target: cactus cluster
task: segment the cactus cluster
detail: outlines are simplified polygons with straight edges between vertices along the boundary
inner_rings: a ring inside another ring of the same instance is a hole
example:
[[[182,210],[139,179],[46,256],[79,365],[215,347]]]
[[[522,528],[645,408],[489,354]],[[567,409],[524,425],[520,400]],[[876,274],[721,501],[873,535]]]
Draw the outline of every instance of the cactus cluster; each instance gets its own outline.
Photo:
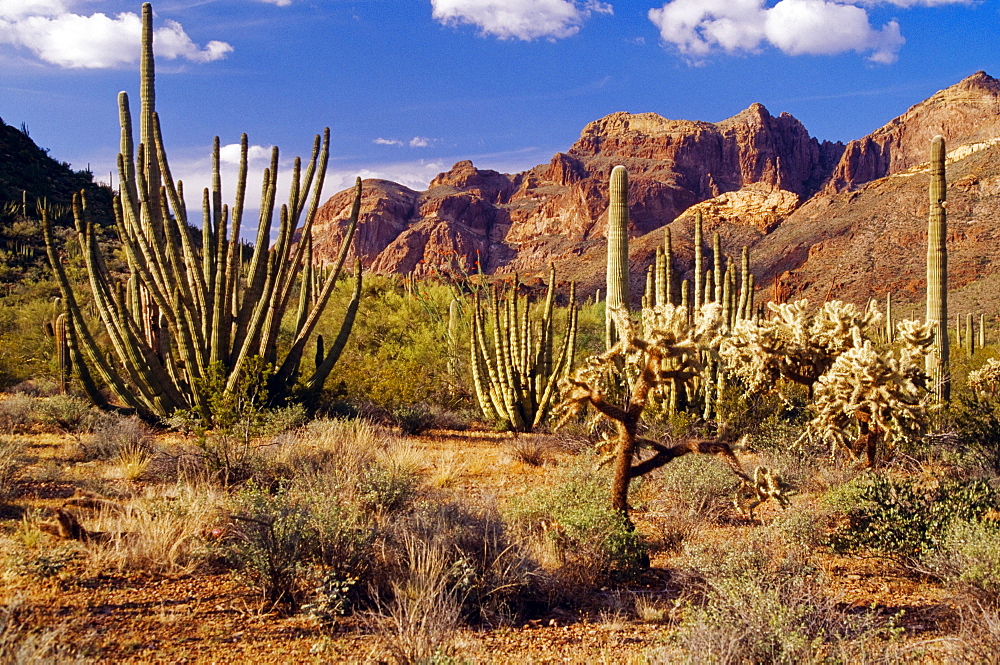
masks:
[[[816,414],[809,424],[808,431],[846,448],[856,457],[865,456],[868,466],[875,465],[877,451],[884,445],[893,446],[898,441],[923,434],[929,423],[929,394],[923,390],[923,365],[925,356],[934,339],[931,326],[911,321],[902,321],[896,330],[903,346],[898,350],[876,350],[872,342],[861,338],[861,331],[856,328],[852,331],[855,340],[851,347],[839,355],[828,370],[817,379],[811,408]]]
[[[554,310],[556,275],[554,266],[550,266],[549,286],[538,320],[532,321],[529,302],[517,294],[517,276],[504,301],[500,299],[495,288],[486,289],[486,306],[478,292],[475,297],[471,336],[471,363],[474,385],[478,401],[485,416],[505,429],[524,432],[538,427],[547,416],[558,395],[558,380],[568,373],[573,364],[577,331],[577,307],[575,301],[575,284],[571,284],[565,334],[557,347],[555,336]]]
[[[649,267],[642,303],[644,309],[664,305],[679,305],[692,316],[705,304],[718,303],[722,308],[724,321],[727,328],[734,326],[736,321],[752,317],[754,306],[754,278],[750,271],[749,249],[744,245],[738,271],[733,259],[723,253],[720,233],[714,233],[712,243],[712,267],[705,269],[706,262],[703,238],[703,214],[696,210],[693,222],[693,251],[694,255],[693,294],[689,280],[682,280],[679,299],[675,287],[680,277],[673,268],[673,254],[671,230],[669,226],[664,229],[664,244],[657,248],[655,262]]]
[[[115,223],[128,266],[128,276],[117,276],[108,270],[82,195],[73,198],[73,217],[101,326],[110,340],[111,354],[105,353],[83,312],[58,254],[47,213],[42,211],[43,230],[48,256],[62,292],[72,359],[91,398],[101,404],[104,398],[87,376],[92,367],[121,403],[146,417],[164,417],[179,409],[192,408],[210,418],[209,405],[201,385],[212,367],[220,367],[226,378],[226,390],[234,389],[251,358],[258,357],[274,367],[269,393],[278,399],[288,394],[299,378],[302,357],[340,274],[360,209],[360,179],[356,185],[350,224],[336,262],[319,285],[311,263],[311,231],[321,193],[329,151],[329,130],[315,138],[312,155],[305,167],[295,159],[288,203],[280,207],[277,241],[269,247],[275,211],[279,151],[275,148],[263,177],[262,199],[255,243],[251,251],[240,241],[247,179],[248,140],[242,136],[239,172],[233,206],[223,205],[218,138],[213,148],[213,186],[203,191],[201,238],[193,237],[182,184],[172,178],[156,111],[151,6],[144,4],[142,16],[140,143],[135,145],[128,95],[120,93],[121,150],[117,161],[121,188],[114,200]],[[303,382],[307,391],[321,388],[346,341],[357,311],[361,278],[358,270],[352,299],[336,342],[317,359],[317,366]],[[294,306],[293,295],[299,292],[290,343],[279,356],[279,330]]]

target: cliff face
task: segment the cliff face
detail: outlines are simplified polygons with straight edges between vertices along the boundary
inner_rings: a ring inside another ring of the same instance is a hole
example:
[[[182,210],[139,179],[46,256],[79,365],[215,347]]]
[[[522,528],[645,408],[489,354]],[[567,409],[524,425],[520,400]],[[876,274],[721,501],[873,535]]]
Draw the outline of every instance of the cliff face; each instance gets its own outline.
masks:
[[[981,71],[911,107],[908,111],[867,136],[849,143],[825,187],[828,192],[845,191],[874,180],[906,170],[926,160],[927,145],[934,135],[943,135],[949,144],[993,137],[1000,135],[1000,82]]]
[[[768,275],[801,268],[809,259],[825,253],[808,238],[836,235],[829,214],[844,216],[854,199],[850,193],[886,176],[905,175],[925,161],[930,137],[944,133],[950,150],[973,150],[1000,135],[1000,82],[980,72],[922,102],[868,136],[846,145],[817,141],[792,115],[773,116],[759,103],[719,123],[667,119],[653,113],[615,113],[588,124],[568,151],[555,154],[550,162],[513,175],[478,169],[466,160],[437,176],[424,193],[384,181],[366,181],[360,227],[355,243],[355,254],[376,273],[424,272],[444,266],[474,272],[478,260],[487,272],[516,270],[524,274],[540,271],[553,259],[581,278],[600,273],[610,170],[618,163],[627,166],[630,177],[630,235],[639,240],[633,262],[642,263],[654,244],[641,239],[685,216],[674,225],[680,265],[685,264],[687,218],[695,205],[704,212],[707,227],[721,231],[728,252],[738,253],[741,244],[755,245],[767,255],[757,259]],[[322,257],[336,253],[350,203],[350,193],[339,193],[322,208],[316,230],[316,253]]]

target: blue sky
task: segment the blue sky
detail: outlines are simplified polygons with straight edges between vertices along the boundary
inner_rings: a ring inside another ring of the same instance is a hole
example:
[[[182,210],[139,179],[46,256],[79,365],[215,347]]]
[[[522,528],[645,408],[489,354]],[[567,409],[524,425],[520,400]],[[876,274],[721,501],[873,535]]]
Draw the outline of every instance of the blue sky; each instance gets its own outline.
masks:
[[[158,107],[174,172],[192,186],[205,185],[212,138],[233,145],[245,131],[255,147],[280,146],[284,162],[297,154],[307,155],[313,135],[331,126],[332,153],[327,195],[347,185],[357,175],[388,178],[419,188],[456,161],[471,158],[478,166],[512,172],[547,161],[553,153],[568,149],[586,123],[615,111],[656,112],[669,118],[720,121],[759,101],[774,114],[789,111],[817,138],[845,141],[863,136],[930,95],[980,69],[1000,78],[1000,3],[993,0],[674,0],[670,1],[470,0],[166,0],[155,3]],[[109,0],[0,0],[0,116],[10,125],[26,124],[33,139],[55,157],[107,180],[118,148],[116,92],[127,89],[137,102],[138,3]]]

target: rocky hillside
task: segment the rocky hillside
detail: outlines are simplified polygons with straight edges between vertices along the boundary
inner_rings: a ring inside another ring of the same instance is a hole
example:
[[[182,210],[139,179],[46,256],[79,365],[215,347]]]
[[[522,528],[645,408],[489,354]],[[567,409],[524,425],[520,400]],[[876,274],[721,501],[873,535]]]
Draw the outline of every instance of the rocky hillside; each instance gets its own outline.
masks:
[[[45,200],[55,205],[68,206],[74,193],[84,189],[88,191],[88,201],[100,219],[111,219],[111,190],[93,183],[93,174],[88,171],[73,171],[69,164],[55,160],[48,155],[48,151],[38,147],[29,136],[26,127],[18,128],[7,125],[0,118],[0,210],[8,202],[20,203],[23,195],[31,205],[37,200]]]
[[[582,281],[585,290],[599,287],[603,272],[608,173],[616,163],[629,168],[633,273],[638,285],[667,224],[672,229],[678,270],[691,270],[691,213],[703,210],[707,232],[720,231],[726,253],[737,255],[744,244],[752,247],[752,269],[765,289],[779,276],[785,293],[823,299],[828,296],[861,301],[892,288],[903,298],[919,299],[923,286],[923,237],[927,210],[925,163],[931,136],[944,134],[950,151],[952,271],[955,286],[979,284],[989,271],[994,256],[990,247],[1000,184],[996,174],[1000,147],[1000,82],[981,71],[916,105],[872,134],[844,145],[818,141],[790,114],[772,115],[759,103],[720,123],[666,119],[654,113],[615,113],[587,125],[574,145],[547,163],[514,175],[478,169],[470,162],[461,162],[436,178],[423,193],[384,181],[367,181],[356,254],[376,272],[424,272],[445,264],[472,271],[478,258],[488,272],[541,273],[551,259],[561,266],[561,275]],[[319,252],[332,253],[340,238],[351,197],[341,192],[324,205],[317,229]]]

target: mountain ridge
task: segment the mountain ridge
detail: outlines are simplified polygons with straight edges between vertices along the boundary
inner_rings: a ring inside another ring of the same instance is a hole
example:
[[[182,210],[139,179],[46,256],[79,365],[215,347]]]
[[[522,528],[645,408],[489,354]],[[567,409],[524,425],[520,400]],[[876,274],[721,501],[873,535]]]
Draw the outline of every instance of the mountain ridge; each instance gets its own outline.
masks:
[[[696,207],[704,211],[707,233],[720,230],[726,254],[738,255],[743,243],[751,247],[753,267],[761,286],[787,272],[790,292],[814,295],[816,280],[799,283],[792,277],[809,262],[812,243],[800,238],[788,249],[776,246],[780,239],[791,235],[825,237],[832,234],[815,210],[833,207],[842,215],[851,202],[869,202],[863,192],[874,183],[918,168],[925,161],[931,136],[943,133],[953,154],[968,158],[958,147],[979,144],[978,153],[994,154],[992,139],[1000,137],[1000,82],[980,70],[917,104],[868,135],[844,144],[814,139],[799,120],[787,113],[773,114],[757,103],[720,122],[668,119],[654,113],[613,113],[586,124],[574,144],[545,163],[512,175],[478,168],[464,160],[434,178],[426,191],[420,192],[382,181],[367,181],[355,252],[375,272],[431,272],[446,264],[471,272],[479,259],[487,272],[542,273],[549,260],[568,267],[563,274],[583,280],[583,290],[599,288],[599,280],[586,276],[600,274],[607,199],[607,177],[615,164],[625,164],[630,174],[630,236],[634,239],[633,270],[640,278],[655,243],[645,238],[671,226],[679,270],[690,270],[689,219]],[[347,209],[347,195],[338,192],[321,209],[316,228],[317,245],[338,246]],[[812,249],[813,258],[825,252]]]

